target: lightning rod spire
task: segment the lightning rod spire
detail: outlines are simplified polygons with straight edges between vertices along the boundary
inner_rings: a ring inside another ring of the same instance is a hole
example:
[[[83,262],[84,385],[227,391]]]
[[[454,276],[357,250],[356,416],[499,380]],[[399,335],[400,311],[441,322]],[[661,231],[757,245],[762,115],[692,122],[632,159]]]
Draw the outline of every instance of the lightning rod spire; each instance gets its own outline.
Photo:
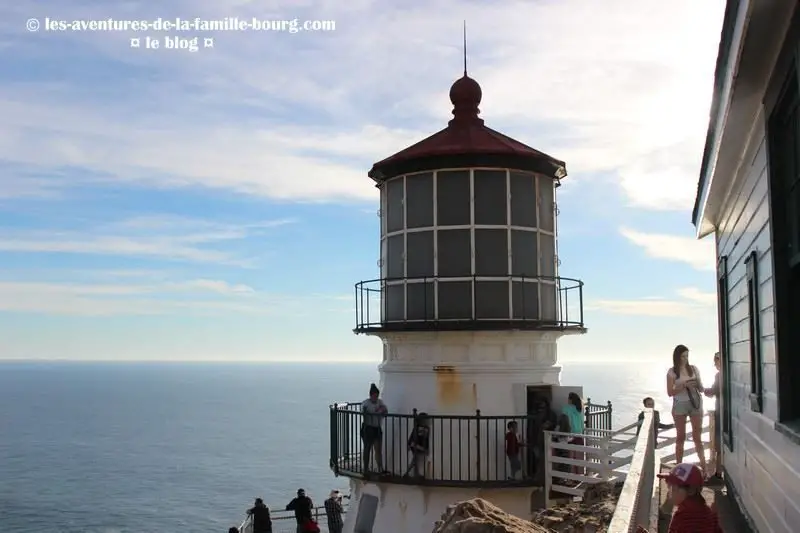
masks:
[[[464,66],[464,76],[467,76],[467,47],[466,26],[466,22],[464,19],[463,24],[463,44]]]

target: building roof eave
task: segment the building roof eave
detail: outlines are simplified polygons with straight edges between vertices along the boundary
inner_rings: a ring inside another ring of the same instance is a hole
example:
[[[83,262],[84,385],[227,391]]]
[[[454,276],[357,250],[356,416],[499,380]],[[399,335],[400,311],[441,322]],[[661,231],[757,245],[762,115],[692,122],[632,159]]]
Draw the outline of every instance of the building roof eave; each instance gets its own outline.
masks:
[[[692,213],[692,223],[698,230],[698,238],[703,231],[700,227],[705,217],[709,191],[712,181],[727,116],[730,108],[733,85],[738,65],[739,56],[744,40],[744,31],[751,13],[751,0],[728,0],[724,16],[715,71],[714,85],[709,122],[701,165],[695,201]]]

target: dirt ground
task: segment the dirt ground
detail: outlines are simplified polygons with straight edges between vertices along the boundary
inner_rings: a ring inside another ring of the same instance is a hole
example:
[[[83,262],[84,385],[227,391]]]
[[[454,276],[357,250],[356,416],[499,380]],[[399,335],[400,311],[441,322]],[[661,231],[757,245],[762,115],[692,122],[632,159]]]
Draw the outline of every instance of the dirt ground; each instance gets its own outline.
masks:
[[[614,484],[607,492],[597,497],[593,503],[573,502],[537,512],[530,521],[548,528],[554,533],[606,533],[616,508],[617,501],[622,489],[622,484]]]

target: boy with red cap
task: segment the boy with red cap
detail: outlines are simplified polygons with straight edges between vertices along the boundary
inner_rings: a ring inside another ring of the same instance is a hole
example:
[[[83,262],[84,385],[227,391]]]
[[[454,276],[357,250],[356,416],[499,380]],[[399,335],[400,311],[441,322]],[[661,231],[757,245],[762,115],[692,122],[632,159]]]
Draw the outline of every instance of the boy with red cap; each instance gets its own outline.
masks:
[[[702,494],[702,488],[704,484],[704,476],[699,467],[693,464],[681,463],[676,466],[667,474],[658,474],[659,478],[665,479],[670,489],[670,496],[676,508],[668,529],[668,533],[722,533],[716,512],[708,506]],[[646,529],[639,527],[636,533],[647,533]]]

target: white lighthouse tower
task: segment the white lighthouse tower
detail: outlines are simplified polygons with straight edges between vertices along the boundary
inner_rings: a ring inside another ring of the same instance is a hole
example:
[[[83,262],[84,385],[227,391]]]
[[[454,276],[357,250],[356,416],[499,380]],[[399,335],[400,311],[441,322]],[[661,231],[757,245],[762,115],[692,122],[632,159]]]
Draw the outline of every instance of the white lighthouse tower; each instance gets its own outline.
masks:
[[[336,474],[351,478],[352,498],[344,533],[417,533],[430,531],[447,506],[457,501],[480,496],[521,517],[529,516],[541,494],[543,464],[533,445],[522,449],[522,472],[512,470],[503,445],[509,422],[516,421],[521,440],[535,443],[537,430],[530,416],[545,397],[558,412],[572,390],[581,394],[581,387],[561,387],[556,345],[560,335],[584,332],[581,281],[558,277],[556,189],[566,174],[564,163],[485,126],[478,113],[483,91],[466,72],[450,88],[454,117],[445,129],[374,165],[369,174],[380,190],[381,246],[381,279],[357,283],[357,333],[379,336],[383,343],[379,389],[388,411],[381,419],[380,444],[384,465],[376,465],[372,451],[365,470],[363,431],[365,419],[360,402],[331,406],[331,466]],[[419,419],[429,428],[428,452],[415,470],[407,440]]]

